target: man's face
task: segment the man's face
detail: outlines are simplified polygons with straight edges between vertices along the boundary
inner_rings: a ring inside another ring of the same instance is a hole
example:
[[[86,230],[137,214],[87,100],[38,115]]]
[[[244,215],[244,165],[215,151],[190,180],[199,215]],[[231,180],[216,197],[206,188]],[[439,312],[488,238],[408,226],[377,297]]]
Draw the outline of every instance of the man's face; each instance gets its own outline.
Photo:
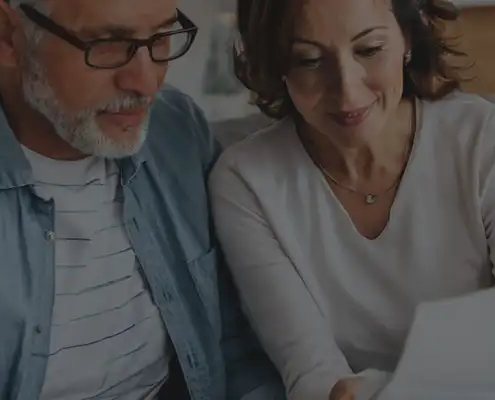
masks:
[[[81,153],[113,158],[120,158],[133,154],[139,150],[146,137],[149,108],[156,94],[162,85],[167,71],[167,64],[153,62],[146,47],[139,49],[133,59],[126,65],[113,69],[96,69],[86,65],[84,52],[44,30],[40,44],[31,43],[26,47],[22,68],[24,96],[28,104],[47,118],[53,125],[58,135]],[[162,26],[164,22],[173,18],[176,12],[175,0],[100,0],[96,1],[80,0],[52,0],[50,18],[82,40],[90,40],[104,38],[134,38],[145,39],[155,34],[173,29],[178,26]]]

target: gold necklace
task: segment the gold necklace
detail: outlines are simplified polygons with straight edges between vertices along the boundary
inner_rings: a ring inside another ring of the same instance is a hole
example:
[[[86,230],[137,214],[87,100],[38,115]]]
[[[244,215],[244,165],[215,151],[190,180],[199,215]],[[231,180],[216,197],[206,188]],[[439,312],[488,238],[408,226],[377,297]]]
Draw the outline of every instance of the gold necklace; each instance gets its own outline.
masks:
[[[365,193],[363,192],[341,183],[330,174],[321,164],[317,163],[317,167],[334,183],[342,188],[346,190],[364,197],[364,202],[368,205],[372,205],[376,203],[380,197],[382,197],[387,194],[395,188],[401,180],[405,166],[401,173],[390,187],[381,193]]]

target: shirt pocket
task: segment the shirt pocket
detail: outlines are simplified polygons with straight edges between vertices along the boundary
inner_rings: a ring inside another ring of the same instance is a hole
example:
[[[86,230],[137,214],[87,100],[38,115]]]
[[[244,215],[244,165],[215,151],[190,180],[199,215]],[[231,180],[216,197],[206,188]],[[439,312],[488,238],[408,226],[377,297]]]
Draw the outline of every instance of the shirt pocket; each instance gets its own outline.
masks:
[[[218,279],[218,273],[217,269],[218,265],[218,253],[216,248],[214,247],[204,254],[188,263],[188,267],[193,279],[200,298],[212,327],[216,333],[220,333],[220,313],[219,306]]]

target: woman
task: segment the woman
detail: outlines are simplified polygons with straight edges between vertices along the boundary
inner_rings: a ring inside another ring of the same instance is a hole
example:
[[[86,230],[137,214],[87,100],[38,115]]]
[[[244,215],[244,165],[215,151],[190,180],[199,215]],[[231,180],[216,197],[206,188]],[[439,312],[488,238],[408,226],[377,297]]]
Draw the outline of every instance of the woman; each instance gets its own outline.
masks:
[[[449,48],[439,29],[443,22],[456,19],[456,11],[446,3],[430,0],[332,0],[280,1],[252,0],[239,2],[238,17],[243,48],[237,59],[238,75],[247,87],[257,94],[259,109],[281,121],[224,152],[211,177],[212,203],[220,240],[247,314],[261,342],[281,374],[290,400],[350,399],[366,385],[379,391],[396,367],[418,303],[460,295],[490,286],[495,249],[495,106],[476,96],[458,93],[457,70],[446,62],[459,54]]]

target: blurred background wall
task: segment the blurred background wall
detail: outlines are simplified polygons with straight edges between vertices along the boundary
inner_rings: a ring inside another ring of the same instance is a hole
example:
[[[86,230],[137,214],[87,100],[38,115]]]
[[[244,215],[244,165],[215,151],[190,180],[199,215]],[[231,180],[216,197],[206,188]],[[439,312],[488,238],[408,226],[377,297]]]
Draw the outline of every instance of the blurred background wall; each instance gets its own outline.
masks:
[[[193,97],[202,108],[210,121],[216,121],[225,119],[240,118],[255,113],[256,109],[248,104],[248,93],[240,87],[229,69],[231,42],[235,20],[234,12],[235,0],[179,0],[179,7],[199,28],[198,36],[190,52],[185,56],[171,63],[167,81]]]

